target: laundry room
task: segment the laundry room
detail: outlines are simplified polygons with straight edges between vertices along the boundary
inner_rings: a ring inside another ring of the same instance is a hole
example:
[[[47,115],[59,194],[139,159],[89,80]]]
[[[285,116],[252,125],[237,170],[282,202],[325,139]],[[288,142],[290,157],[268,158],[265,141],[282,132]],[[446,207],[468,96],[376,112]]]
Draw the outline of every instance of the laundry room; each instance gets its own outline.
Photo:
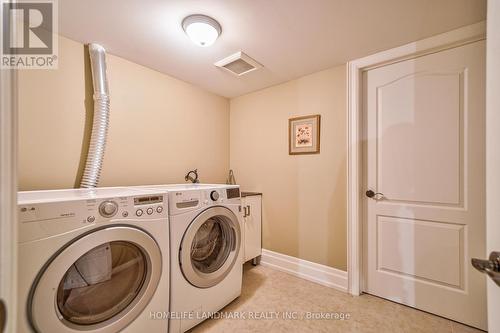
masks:
[[[500,198],[500,154],[495,148],[500,134],[500,97],[500,1],[496,0],[255,0],[36,0],[2,0],[2,56],[0,76],[0,273],[0,333],[114,332],[387,332],[500,333],[500,224],[495,202]]]

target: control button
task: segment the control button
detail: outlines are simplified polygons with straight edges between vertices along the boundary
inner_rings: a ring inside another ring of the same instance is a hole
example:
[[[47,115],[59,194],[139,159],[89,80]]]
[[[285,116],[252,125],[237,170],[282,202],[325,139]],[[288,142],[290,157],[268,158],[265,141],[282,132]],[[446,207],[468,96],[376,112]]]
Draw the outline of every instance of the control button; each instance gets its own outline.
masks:
[[[103,201],[99,206],[99,213],[104,217],[108,218],[112,217],[117,213],[118,209],[118,205],[116,202],[112,201]]]
[[[129,213],[126,211],[125,210],[122,214],[123,217],[128,217]]]
[[[217,191],[213,191],[210,193],[210,197],[213,201],[217,201],[219,198],[219,193]]]
[[[158,213],[162,213],[163,209],[163,208],[164,207],[160,206],[156,208],[156,210]]]
[[[153,214],[154,211],[153,208],[149,207],[151,208],[147,208],[146,213],[147,211],[148,216],[149,215]]]
[[[87,218],[87,222],[92,223],[95,221],[95,217],[93,216],[88,216]]]
[[[136,215],[140,217],[141,216],[143,215],[143,210],[142,209],[138,209],[136,212]]]

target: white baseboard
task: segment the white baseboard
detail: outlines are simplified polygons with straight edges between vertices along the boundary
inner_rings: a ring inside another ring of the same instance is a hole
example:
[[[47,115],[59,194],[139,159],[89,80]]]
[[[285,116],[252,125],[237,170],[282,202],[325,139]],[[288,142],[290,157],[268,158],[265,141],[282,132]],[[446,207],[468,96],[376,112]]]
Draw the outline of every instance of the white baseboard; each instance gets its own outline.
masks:
[[[304,260],[268,250],[262,248],[261,264],[268,267],[282,271],[301,278],[332,288],[345,292],[348,292],[348,279],[347,272],[323,265]]]

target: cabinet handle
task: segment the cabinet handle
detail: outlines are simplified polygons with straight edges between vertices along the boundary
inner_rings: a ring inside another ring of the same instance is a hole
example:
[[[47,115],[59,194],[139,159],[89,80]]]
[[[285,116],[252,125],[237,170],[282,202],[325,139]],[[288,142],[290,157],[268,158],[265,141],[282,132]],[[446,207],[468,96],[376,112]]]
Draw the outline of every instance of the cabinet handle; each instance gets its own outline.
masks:
[[[250,207],[251,206],[247,205],[248,213],[247,212],[248,215],[246,216],[250,216],[251,212]]]
[[[7,314],[6,307],[4,301],[0,299],[0,332],[3,332],[6,324],[7,319],[6,318]]]

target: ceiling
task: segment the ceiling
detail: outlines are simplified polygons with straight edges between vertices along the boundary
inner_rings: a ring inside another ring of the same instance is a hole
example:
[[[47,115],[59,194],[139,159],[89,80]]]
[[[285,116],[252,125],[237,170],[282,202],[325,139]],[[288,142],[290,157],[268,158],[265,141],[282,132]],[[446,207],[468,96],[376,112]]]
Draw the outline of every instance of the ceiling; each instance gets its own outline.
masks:
[[[84,0],[59,0],[59,30],[62,35],[83,43],[94,42],[102,44],[108,52],[175,77],[217,94],[230,98],[277,84],[383,50],[483,20],[486,15],[486,0]],[[212,47],[205,48],[198,47],[186,37],[180,23],[185,16],[198,13],[208,15],[218,20],[222,27],[222,34]],[[238,78],[213,65],[216,61],[241,50],[262,64],[263,68]]]

